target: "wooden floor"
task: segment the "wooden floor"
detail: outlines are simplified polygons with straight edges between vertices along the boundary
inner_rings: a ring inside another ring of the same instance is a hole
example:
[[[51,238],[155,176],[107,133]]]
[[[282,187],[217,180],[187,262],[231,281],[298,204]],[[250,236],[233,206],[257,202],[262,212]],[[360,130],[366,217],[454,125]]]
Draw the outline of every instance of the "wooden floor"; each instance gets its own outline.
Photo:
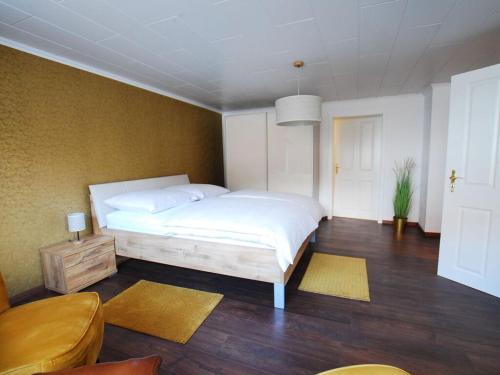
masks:
[[[144,279],[203,290],[224,293],[224,299],[185,346],[124,329],[107,325],[100,361],[109,361],[160,353],[163,359],[161,374],[225,374],[229,375],[262,374],[313,374],[336,367],[362,363],[383,363],[398,366],[416,375],[500,374],[500,299],[490,296],[436,276],[438,239],[423,238],[416,228],[409,228],[403,240],[393,239],[391,227],[379,225],[374,222],[335,218],[332,222],[321,222],[316,244],[310,246],[286,288],[287,299],[285,312],[273,308],[273,286],[267,284],[133,260],[122,263],[118,274],[90,288],[99,292],[103,300],[107,300],[140,279]],[[298,291],[297,287],[310,259],[311,251],[367,258],[371,303],[354,301]],[[45,291],[40,297],[53,294]]]

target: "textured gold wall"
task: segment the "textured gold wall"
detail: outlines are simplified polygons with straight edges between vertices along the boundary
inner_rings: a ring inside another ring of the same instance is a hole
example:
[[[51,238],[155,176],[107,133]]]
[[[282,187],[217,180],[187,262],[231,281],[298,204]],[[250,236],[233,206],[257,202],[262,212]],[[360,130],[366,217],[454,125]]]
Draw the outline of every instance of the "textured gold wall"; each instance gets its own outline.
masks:
[[[11,296],[42,283],[39,247],[69,238],[65,222],[65,214],[72,211],[89,212],[88,184],[187,173],[193,182],[223,184],[222,137],[221,118],[219,114],[86,72],[5,47],[0,46],[0,270],[4,274]]]

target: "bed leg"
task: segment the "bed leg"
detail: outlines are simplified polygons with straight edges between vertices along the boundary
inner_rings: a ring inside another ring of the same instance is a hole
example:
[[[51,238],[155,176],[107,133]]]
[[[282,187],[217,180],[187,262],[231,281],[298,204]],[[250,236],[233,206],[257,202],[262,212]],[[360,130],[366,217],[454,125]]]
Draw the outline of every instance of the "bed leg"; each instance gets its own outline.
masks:
[[[285,284],[279,283],[274,283],[274,306],[275,308],[284,309],[285,307]]]
[[[310,238],[309,243],[316,243],[316,229],[312,234]]]

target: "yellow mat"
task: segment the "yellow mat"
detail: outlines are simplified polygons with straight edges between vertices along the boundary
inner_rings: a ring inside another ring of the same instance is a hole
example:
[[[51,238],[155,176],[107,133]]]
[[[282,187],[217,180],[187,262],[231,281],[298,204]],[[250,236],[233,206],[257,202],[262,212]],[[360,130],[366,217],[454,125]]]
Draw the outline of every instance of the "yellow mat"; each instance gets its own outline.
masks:
[[[188,341],[195,332],[221,300],[223,295],[141,280],[104,304],[104,311],[105,321],[111,324],[184,344]]]
[[[365,301],[370,301],[369,289],[366,266],[366,260],[362,258],[339,256],[314,252],[305,274],[299,286],[299,290],[351,299]]]

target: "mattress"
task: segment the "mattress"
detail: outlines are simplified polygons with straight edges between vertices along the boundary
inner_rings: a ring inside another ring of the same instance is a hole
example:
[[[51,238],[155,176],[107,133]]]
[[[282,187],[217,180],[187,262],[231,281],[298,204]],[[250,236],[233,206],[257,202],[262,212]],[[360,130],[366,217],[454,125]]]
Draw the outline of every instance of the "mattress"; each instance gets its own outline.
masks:
[[[126,211],[113,211],[106,216],[108,228],[113,229],[168,236],[265,248],[275,251],[276,257],[281,268],[285,271],[293,261],[297,252],[308,235],[318,227],[321,208],[315,200],[307,197],[290,194],[272,194],[264,192],[246,191],[242,194],[230,193],[189,203],[154,214]]]
[[[182,206],[153,214],[138,212],[117,210],[107,214],[107,218],[108,228],[111,229],[158,235],[170,236],[187,239],[199,240],[245,246],[249,246],[272,249],[272,247],[259,243],[259,239],[249,235],[247,239],[242,238],[238,240],[221,237],[217,238],[204,236],[200,233],[200,235],[185,235],[173,233],[165,226],[166,222],[174,218],[176,211],[182,210]]]

